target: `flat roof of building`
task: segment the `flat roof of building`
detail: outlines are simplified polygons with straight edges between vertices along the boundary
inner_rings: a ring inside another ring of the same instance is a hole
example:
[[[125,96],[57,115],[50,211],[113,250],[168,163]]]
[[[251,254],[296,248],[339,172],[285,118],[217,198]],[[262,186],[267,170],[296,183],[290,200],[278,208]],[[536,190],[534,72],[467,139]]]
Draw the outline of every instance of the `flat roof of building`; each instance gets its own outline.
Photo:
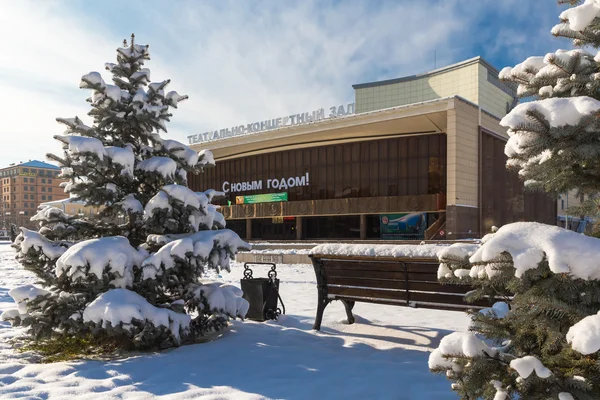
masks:
[[[496,68],[480,56],[479,56],[446,66],[427,72],[419,74],[386,80],[351,85],[355,89],[359,89],[379,86],[403,82],[415,80],[443,73],[477,63],[484,65],[490,71],[497,76],[499,72]]]
[[[6,167],[0,168],[0,169],[4,169],[18,167],[28,167],[37,168],[48,169],[61,170],[58,166],[41,161],[35,160],[31,160],[27,162],[23,162],[16,164],[12,164]]]

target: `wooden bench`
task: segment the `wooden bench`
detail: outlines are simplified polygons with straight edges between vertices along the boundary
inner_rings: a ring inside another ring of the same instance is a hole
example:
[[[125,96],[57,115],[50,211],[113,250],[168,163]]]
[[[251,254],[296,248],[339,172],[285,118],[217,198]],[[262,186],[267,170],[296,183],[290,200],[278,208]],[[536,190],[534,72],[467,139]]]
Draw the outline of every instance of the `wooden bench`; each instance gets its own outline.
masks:
[[[437,277],[439,261],[433,258],[396,258],[329,255],[311,254],[317,282],[318,294],[317,311],[313,329],[319,330],[325,308],[332,300],[340,300],[344,304],[349,324],[354,323],[353,309],[355,302],[363,302],[422,308],[462,311],[469,309],[479,309],[490,306],[490,302],[482,301],[467,304],[464,300],[464,295],[473,288],[467,285],[440,284]]]

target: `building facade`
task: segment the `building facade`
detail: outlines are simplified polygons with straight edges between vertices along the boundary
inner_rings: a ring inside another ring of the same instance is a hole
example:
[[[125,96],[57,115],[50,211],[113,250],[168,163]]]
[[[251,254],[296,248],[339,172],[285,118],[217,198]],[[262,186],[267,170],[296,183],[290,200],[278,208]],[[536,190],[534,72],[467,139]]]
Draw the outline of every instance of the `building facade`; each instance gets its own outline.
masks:
[[[498,122],[515,104],[515,88],[498,81],[496,70],[479,57],[421,75],[386,81],[355,85],[355,113],[348,113],[351,107],[331,108],[330,118],[318,118],[319,112],[309,114],[297,125],[298,115],[272,120],[272,129],[255,129],[259,124],[249,124],[234,131],[215,132],[212,140],[189,139],[195,151],[206,148],[213,152],[217,165],[199,176],[189,176],[190,187],[198,192],[212,188],[226,192],[221,204],[228,226],[246,239],[267,240],[369,239],[400,240],[479,238],[496,226],[515,221],[530,220],[554,224],[556,220],[556,202],[549,195],[526,193],[517,175],[505,169],[506,157],[503,150],[508,135]]]
[[[59,185],[65,181],[58,178],[60,170],[57,166],[36,160],[23,163],[12,164],[7,167],[0,169],[0,189],[1,193],[0,204],[0,228],[7,229],[12,223],[29,228],[35,228],[36,224],[28,220],[35,214],[40,203],[63,199],[69,197]]]

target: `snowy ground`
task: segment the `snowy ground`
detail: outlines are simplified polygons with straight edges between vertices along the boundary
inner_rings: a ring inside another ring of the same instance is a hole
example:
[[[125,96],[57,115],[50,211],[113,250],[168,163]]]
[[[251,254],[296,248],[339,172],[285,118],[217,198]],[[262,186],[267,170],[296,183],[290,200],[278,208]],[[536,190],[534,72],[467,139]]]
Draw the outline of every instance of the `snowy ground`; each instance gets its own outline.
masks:
[[[165,399],[253,399],[274,398],[297,399],[323,398],[332,399],[456,399],[444,377],[429,373],[427,365],[428,354],[449,331],[467,329],[467,318],[461,313],[357,303],[355,307],[356,323],[352,325],[342,324],[345,314],[342,305],[335,302],[326,309],[321,333],[311,330],[316,307],[316,288],[314,273],[311,265],[279,265],[278,271],[281,282],[281,293],[288,313],[277,322],[263,323],[235,321],[231,329],[216,341],[112,362],[89,361],[48,364],[33,364],[10,348],[6,341],[22,331],[0,322],[0,398],[63,399],[84,395],[86,400],[119,398],[134,399],[160,398]],[[13,250],[4,242],[0,242],[0,311],[14,307],[7,291],[16,285],[34,282],[34,278],[15,262]],[[224,273],[222,279],[238,284],[243,272],[239,263],[230,274]],[[266,276],[267,269],[254,268],[254,277]]]

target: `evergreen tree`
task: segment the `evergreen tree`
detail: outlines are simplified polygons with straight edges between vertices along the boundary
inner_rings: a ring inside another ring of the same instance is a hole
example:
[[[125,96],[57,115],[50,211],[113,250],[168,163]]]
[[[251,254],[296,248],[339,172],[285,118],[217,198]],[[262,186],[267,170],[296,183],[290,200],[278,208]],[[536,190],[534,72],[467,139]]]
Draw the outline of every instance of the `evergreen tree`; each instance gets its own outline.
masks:
[[[3,313],[2,318],[15,324],[28,326],[32,338],[39,339],[74,336],[78,337],[117,338],[121,346],[128,348],[161,348],[192,342],[207,332],[224,327],[229,318],[244,317],[248,306],[237,287],[201,280],[206,269],[229,269],[229,261],[239,249],[250,247],[232,231],[225,229],[225,220],[212,202],[221,193],[211,190],[197,194],[187,187],[187,174],[196,174],[215,164],[210,151],[195,152],[182,143],[160,137],[172,115],[169,111],[188,97],[166,89],[170,81],[151,82],[149,69],[143,63],[150,59],[148,46],[135,43],[133,34],[130,42],[117,49],[117,62],[104,64],[112,76],[112,84],[107,84],[97,71],[82,76],[80,88],[93,91],[90,98],[92,125],[87,127],[79,118],[56,118],[68,128],[64,134],[54,137],[63,144],[64,152],[61,156],[48,154],[48,158],[57,162],[62,168],[61,176],[69,179],[63,188],[71,196],[70,200],[102,209],[98,214],[90,216],[71,216],[56,208],[44,208],[31,219],[41,224],[38,232],[22,228],[15,244],[20,262],[39,277],[40,286],[29,285],[9,291],[19,308]]]
[[[441,254],[438,276],[442,282],[472,285],[475,289],[467,296],[467,301],[488,300],[494,303],[492,308],[471,312],[472,324],[470,333],[454,333],[442,339],[439,347],[430,355],[429,366],[435,372],[444,373],[453,382],[452,387],[463,399],[600,399],[600,314],[600,240],[555,227],[534,223],[516,223],[505,226],[483,238],[481,246],[453,245]],[[513,68],[507,67],[500,72],[500,79],[518,83],[518,95],[534,100],[517,105],[500,123],[508,128],[509,139],[505,148],[508,168],[515,168],[527,186],[541,188],[553,193],[574,190],[589,194],[600,192],[600,56],[581,49],[559,50],[544,57],[530,57]],[[562,2],[573,6],[561,14],[561,22],[551,30],[554,35],[573,39],[575,46],[600,46],[600,2],[594,0]]]

